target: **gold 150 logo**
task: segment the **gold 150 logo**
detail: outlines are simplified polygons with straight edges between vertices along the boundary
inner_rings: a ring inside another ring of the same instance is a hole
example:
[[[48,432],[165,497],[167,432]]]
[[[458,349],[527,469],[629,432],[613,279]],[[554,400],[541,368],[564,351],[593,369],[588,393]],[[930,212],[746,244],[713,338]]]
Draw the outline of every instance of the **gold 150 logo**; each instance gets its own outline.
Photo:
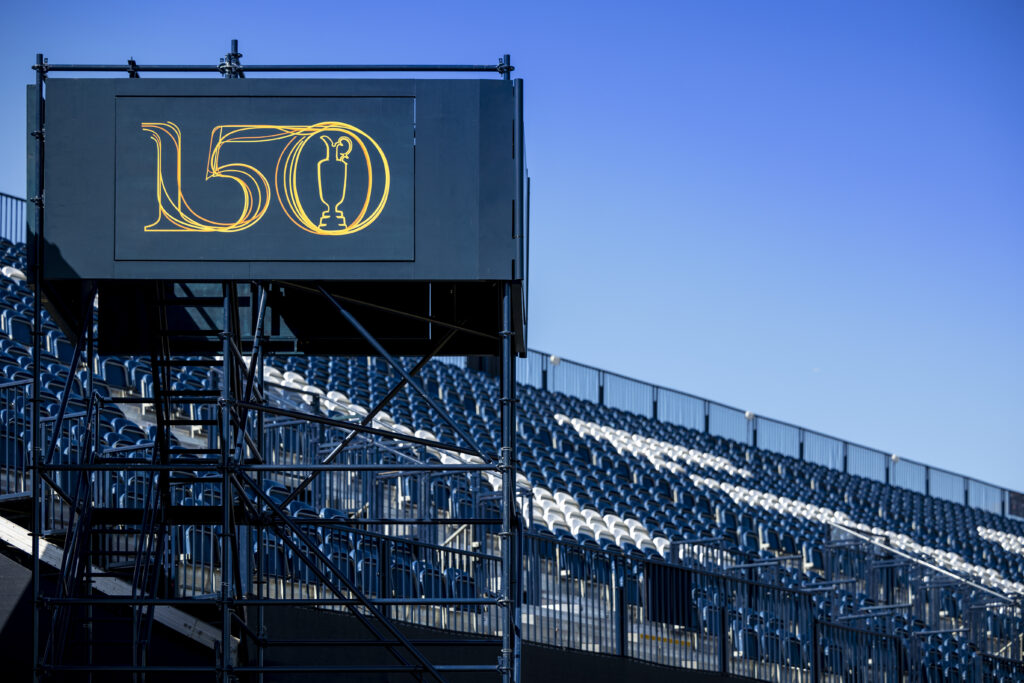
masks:
[[[219,125],[212,130],[206,166],[206,180],[220,178],[234,180],[242,190],[242,212],[233,220],[217,220],[200,215],[188,205],[182,190],[182,137],[180,129],[172,122],[140,124],[156,144],[157,158],[156,189],[159,212],[156,221],[144,227],[146,231],[228,233],[246,230],[261,220],[271,204],[272,187],[266,176],[249,163],[221,163],[221,154],[228,145],[283,143],[273,174],[273,194],[290,221],[307,232],[319,235],[343,235],[355,233],[367,227],[377,219],[386,204],[390,187],[390,173],[387,158],[378,143],[365,132],[349,124],[331,121],[299,126],[260,125]],[[315,138],[322,145],[323,155],[316,165],[316,180],[320,205],[311,217],[299,196],[306,190],[307,203],[311,202],[311,188],[301,187],[299,168],[304,149]]]

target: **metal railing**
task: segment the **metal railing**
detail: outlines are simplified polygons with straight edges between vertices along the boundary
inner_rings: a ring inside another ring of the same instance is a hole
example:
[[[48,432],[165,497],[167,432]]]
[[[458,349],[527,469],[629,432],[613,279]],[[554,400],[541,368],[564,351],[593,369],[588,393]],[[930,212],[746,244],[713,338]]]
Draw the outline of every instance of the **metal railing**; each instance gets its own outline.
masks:
[[[652,559],[530,532],[524,535],[524,583],[523,636],[530,641],[695,670],[722,672],[781,683],[851,680],[888,682],[931,680],[933,666],[921,664],[937,650],[925,642],[840,622],[815,599],[815,591],[785,587],[737,573],[742,567],[720,571]],[[390,524],[362,525],[358,516],[341,519],[294,517],[297,525],[319,540],[326,559],[397,620],[490,637],[502,633],[494,602],[500,563],[492,530],[481,530],[479,549],[455,548],[434,540],[403,537],[403,527],[422,516],[403,501],[403,486],[391,486],[384,477],[365,476],[351,488],[343,482],[320,489],[313,497],[369,505],[374,518],[410,516]],[[262,546],[245,569],[245,585],[261,599],[304,600],[332,609],[329,591],[312,570],[295,561],[281,532],[253,526],[241,530],[243,547]],[[213,596],[221,569],[215,524],[181,526],[171,536],[166,555],[173,587],[177,596]],[[142,508],[154,480],[142,458],[137,472],[127,465],[118,472],[97,469],[93,474],[94,500],[98,506]],[[265,427],[269,464],[299,467],[317,458],[316,443],[330,442],[331,434],[313,432],[295,421],[287,420]],[[219,477],[206,484],[197,471],[210,463],[181,463],[196,473],[171,472],[172,492],[183,486],[200,502],[214,504],[220,494]],[[130,562],[137,551],[141,529],[129,524],[102,548],[110,566]],[[1020,662],[979,654],[970,665],[976,674],[1020,673]],[[55,465],[53,477],[77,475],[75,429],[63,433],[43,429],[44,439],[66,439],[70,462]],[[366,451],[352,449],[348,465],[402,457],[386,450]],[[47,516],[48,528],[58,529],[66,516],[57,510]],[[429,605],[437,591],[448,592],[448,606]],[[420,503],[432,497],[429,479],[423,481]],[[21,381],[2,388],[15,393],[25,385]],[[124,449],[112,448],[104,454],[125,457]],[[14,433],[20,425],[8,423],[7,431]],[[963,627],[960,621],[948,624],[950,630]],[[314,566],[329,574],[322,562]],[[11,463],[17,474],[21,464]]]
[[[31,380],[19,380],[0,385],[0,427],[2,434],[0,441],[0,495],[11,495],[26,494],[31,491],[30,466],[27,456],[31,439],[30,413],[28,409],[31,397]]]
[[[708,434],[905,489],[1005,516],[1024,516],[1024,495],[998,486],[788,423],[761,416],[715,401],[648,383],[537,351],[531,349],[526,357],[517,359],[517,379],[524,385],[559,393]]]
[[[12,196],[4,193],[0,193],[0,237],[14,243],[24,243],[26,239],[26,203],[24,199]]]

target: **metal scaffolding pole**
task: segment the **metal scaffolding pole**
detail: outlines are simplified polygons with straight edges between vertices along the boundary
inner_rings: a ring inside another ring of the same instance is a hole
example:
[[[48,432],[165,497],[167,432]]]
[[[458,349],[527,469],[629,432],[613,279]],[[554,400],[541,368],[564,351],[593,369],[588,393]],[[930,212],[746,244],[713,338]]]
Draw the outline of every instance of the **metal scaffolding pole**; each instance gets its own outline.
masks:
[[[504,619],[503,624],[503,641],[501,666],[503,683],[518,683],[520,675],[520,626],[522,595],[520,585],[522,544],[516,506],[517,463],[515,437],[516,404],[515,365],[513,348],[512,311],[512,288],[510,283],[504,283],[502,295],[502,323],[500,365],[501,419],[501,462],[503,503],[502,508],[502,583]]]
[[[32,339],[31,442],[32,484],[33,622],[33,647],[34,681],[40,680],[40,608],[40,537],[43,521],[42,481],[39,466],[42,452],[40,423],[41,373],[42,298],[41,293],[42,271],[42,243],[44,215],[44,110],[43,90],[45,79],[45,61],[42,54],[38,52],[35,63],[35,117],[33,135],[35,139],[35,194],[31,199],[35,207],[36,239],[32,247],[32,282],[34,293]]]

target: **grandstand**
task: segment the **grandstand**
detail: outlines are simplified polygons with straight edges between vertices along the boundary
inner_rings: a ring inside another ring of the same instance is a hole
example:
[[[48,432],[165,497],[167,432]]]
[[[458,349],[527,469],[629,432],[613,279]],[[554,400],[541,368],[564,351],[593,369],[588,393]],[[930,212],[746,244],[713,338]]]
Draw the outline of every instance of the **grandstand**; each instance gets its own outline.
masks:
[[[684,670],[770,681],[1024,681],[1024,519],[1015,516],[1020,494],[707,401],[531,351],[519,361],[517,505],[528,526],[523,536],[522,636],[526,642],[593,656],[600,672],[602,654],[635,665],[634,677],[670,677]],[[259,426],[267,465],[315,465],[345,441],[343,469],[327,470],[312,482],[293,472],[266,473],[247,505],[280,504],[323,559],[382,605],[394,622],[466,638],[501,636],[503,625],[493,598],[499,590],[502,480],[477,456],[423,444],[442,442],[496,453],[500,446],[499,381],[473,359],[451,357],[428,362],[418,373],[432,402],[405,386],[362,434],[331,425],[330,420],[358,421],[386,397],[397,376],[380,358],[268,355],[263,371],[267,402],[279,411]],[[177,415],[170,442],[178,453],[164,472],[132,471],[130,459],[152,459],[157,419],[145,401],[154,392],[154,367],[148,357],[76,356],[74,344],[44,312],[43,445],[53,450],[56,483],[68,491],[89,491],[94,509],[145,510],[162,477],[177,509],[221,503],[221,478],[205,469],[205,450],[216,450],[219,426],[202,411]],[[26,284],[20,200],[4,197],[0,252],[0,393],[0,486],[5,554],[16,559],[27,548],[17,525],[17,505],[33,490],[28,459],[33,294]],[[252,525],[238,541],[251,561],[235,568],[247,595],[306,599],[324,612],[338,612],[326,573],[298,560],[295,538]],[[213,595],[222,566],[221,525],[199,517],[175,527],[167,548],[156,552],[161,571],[152,583],[165,598]],[[97,577],[132,577],[131,562],[145,552],[142,537],[124,529],[99,535],[87,556]],[[51,494],[45,502],[45,539],[70,557],[77,502]],[[220,367],[194,356],[171,369],[172,390],[216,392],[223,384]],[[128,458],[120,469],[82,476],[91,439],[99,457]],[[59,435],[51,433],[69,386],[70,421]],[[208,614],[192,612],[192,632],[201,642]],[[532,669],[527,651],[523,676],[540,681],[555,670]],[[95,414],[83,414],[90,391],[103,398]],[[244,672],[244,636],[229,649]],[[387,432],[418,438],[422,444],[388,442]],[[439,469],[402,470],[410,462],[438,465]],[[445,423],[438,406],[455,419]]]

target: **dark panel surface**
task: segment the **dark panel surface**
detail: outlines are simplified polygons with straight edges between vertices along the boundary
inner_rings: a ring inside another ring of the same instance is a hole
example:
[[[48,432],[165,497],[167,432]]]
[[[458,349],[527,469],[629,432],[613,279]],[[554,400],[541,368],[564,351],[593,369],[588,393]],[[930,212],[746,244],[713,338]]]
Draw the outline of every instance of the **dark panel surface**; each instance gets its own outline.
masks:
[[[115,260],[273,261],[414,260],[414,98],[171,97],[118,97],[116,103],[116,147]]]
[[[517,279],[521,237],[516,234],[516,178],[523,165],[515,156],[515,80],[54,79],[47,83],[45,277],[52,279],[95,279],[488,280]],[[388,196],[382,197],[383,158],[388,162]],[[378,209],[380,213],[358,230],[349,229]]]

